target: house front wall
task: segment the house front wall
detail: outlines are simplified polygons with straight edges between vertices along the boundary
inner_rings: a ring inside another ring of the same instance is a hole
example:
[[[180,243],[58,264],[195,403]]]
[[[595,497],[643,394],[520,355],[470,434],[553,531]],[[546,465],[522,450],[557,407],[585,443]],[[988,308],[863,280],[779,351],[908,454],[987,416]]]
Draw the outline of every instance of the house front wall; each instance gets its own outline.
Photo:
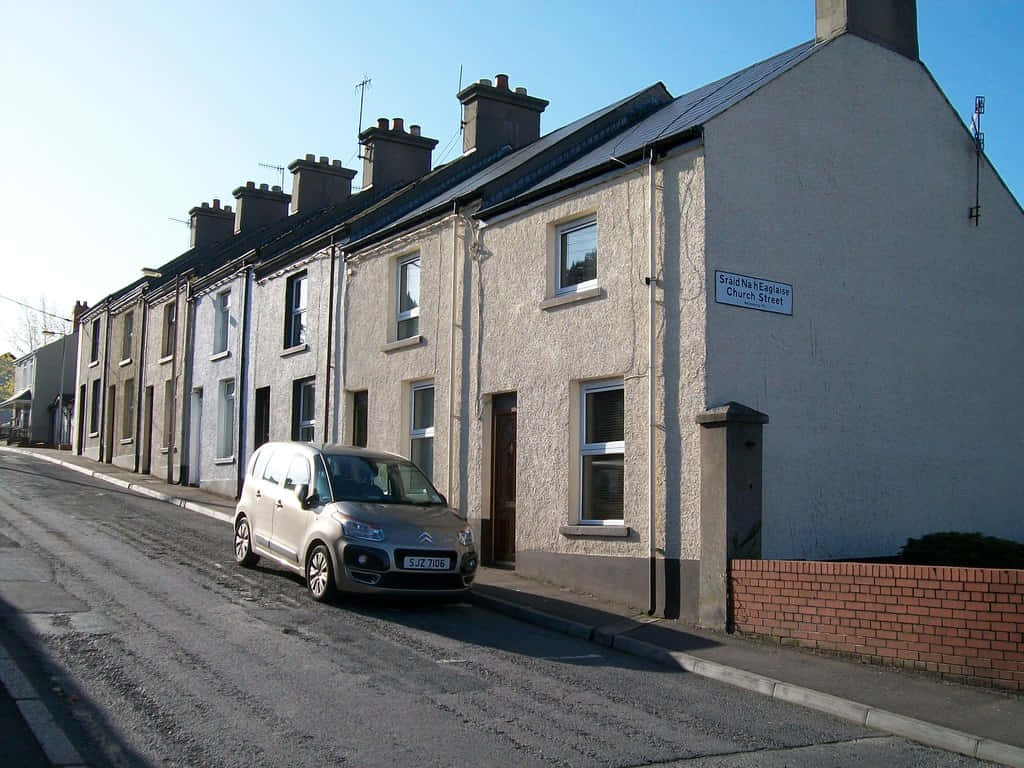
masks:
[[[356,392],[367,392],[367,447],[410,457],[413,387],[433,385],[433,446],[430,471],[434,485],[449,498],[451,505],[465,511],[464,495],[460,493],[458,481],[458,455],[449,452],[459,447],[450,443],[449,400],[453,242],[460,264],[468,251],[463,220],[449,216],[403,236],[347,256],[346,261],[344,300],[346,323],[339,329],[344,380],[343,415],[339,438],[342,443],[352,444],[354,427],[353,404]],[[400,263],[419,258],[419,301],[418,332],[406,339],[398,340],[398,300]],[[452,417],[457,429],[461,422],[456,411]]]
[[[76,415],[73,426],[75,451],[81,445],[81,455],[96,460],[101,460],[101,452],[104,391],[105,353],[108,314],[104,305],[83,316],[79,325],[79,337],[77,363]],[[94,340],[97,352],[93,358]],[[94,425],[93,415],[95,411],[96,417]]]
[[[710,123],[705,130],[707,165],[708,402],[738,401],[770,416],[764,435],[763,556],[775,558],[832,558],[894,554],[908,537],[943,530],[979,530],[991,535],[1024,538],[1017,486],[1024,438],[1019,430],[1024,337],[1020,243],[1024,242],[1024,214],[986,162],[982,161],[980,226],[967,218],[975,197],[975,149],[969,133],[921,64],[846,34]],[[714,275],[718,269],[793,285],[792,316],[715,303]]]
[[[327,351],[331,274],[331,255],[326,250],[298,260],[285,268],[252,281],[250,340],[251,354],[249,404],[246,410],[246,452],[251,453],[255,444],[257,393],[264,388],[269,392],[269,441],[292,441],[296,407],[295,398],[296,381],[312,379],[315,388],[314,411],[314,442],[323,444],[325,436],[325,407],[324,398],[327,368]],[[286,317],[290,300],[288,294],[289,279],[306,272],[307,292],[305,319],[305,344],[289,345],[286,341]]]
[[[173,431],[173,453],[170,466],[174,481],[178,481],[181,463],[183,394],[187,302],[186,297],[187,285],[183,283],[178,287],[175,330],[177,335],[176,344],[170,354],[164,354],[164,308],[175,303],[176,297],[173,288],[165,294],[146,302],[144,310],[146,314],[144,339],[141,418],[140,423],[140,470],[161,477],[168,475],[168,459],[171,434],[166,425]],[[173,380],[173,388],[168,387]],[[173,394],[173,400],[167,394]],[[173,404],[173,415],[170,410]]]
[[[206,288],[194,298],[194,328],[191,359],[189,450],[190,482],[210,491],[233,497],[236,493],[239,463],[245,464],[245,456],[239,450],[240,405],[242,401],[241,340],[246,273],[231,276]],[[227,292],[229,307],[225,349],[218,351],[216,343],[218,297]],[[233,397],[228,398],[223,381],[233,384]],[[230,435],[221,440],[221,433],[230,425]],[[226,411],[229,407],[231,412],[230,421]]]
[[[107,383],[108,412],[107,425],[113,424],[113,433],[108,436],[112,464],[129,469],[135,469],[136,462],[139,391],[140,379],[139,375],[142,346],[142,336],[140,329],[143,307],[142,302],[137,299],[112,309],[110,316],[110,340]],[[132,330],[127,357],[125,354],[125,319],[129,312],[132,318]],[[109,388],[114,387],[114,408],[110,411]],[[125,409],[125,400],[129,396],[133,402],[130,409]],[[127,386],[131,381],[131,391]],[[125,424],[126,416],[129,423]]]
[[[520,573],[647,608],[650,568],[656,567],[657,600],[663,601],[668,581],[678,611],[680,574],[688,578],[699,555],[698,529],[699,465],[697,428],[692,418],[703,406],[703,271],[703,163],[699,151],[676,153],[654,166],[655,288],[654,327],[654,526],[650,525],[648,483],[649,433],[648,398],[648,275],[651,187],[646,164],[623,172],[602,183],[569,192],[515,216],[487,224],[480,236],[479,255],[472,264],[473,313],[464,320],[472,328],[468,426],[468,476],[471,517],[486,527],[492,516],[492,403],[502,393],[516,394],[515,564]],[[593,382],[611,382],[624,387],[623,525],[581,525],[581,387]],[[575,300],[555,297],[557,239],[560,226],[593,217],[597,224],[597,287]],[[651,557],[650,530],[654,530],[654,563]]]

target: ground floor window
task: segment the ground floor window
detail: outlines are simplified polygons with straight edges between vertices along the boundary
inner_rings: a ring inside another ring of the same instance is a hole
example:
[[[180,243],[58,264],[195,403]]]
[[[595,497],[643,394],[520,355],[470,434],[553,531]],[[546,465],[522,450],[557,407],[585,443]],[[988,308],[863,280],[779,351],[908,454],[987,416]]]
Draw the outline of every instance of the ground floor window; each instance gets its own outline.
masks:
[[[623,491],[624,471],[624,389],[621,381],[603,381],[584,384],[581,389],[580,492],[580,522],[596,524],[622,524],[624,517]]]
[[[410,448],[410,460],[419,467],[428,478],[433,480],[432,468],[434,433],[434,387],[433,382],[421,382],[413,385],[411,389]]]
[[[130,439],[134,436],[135,424],[135,399],[136,399],[134,378],[126,379],[123,391],[122,428],[121,438],[126,440]]]
[[[234,455],[234,444],[235,384],[234,379],[227,379],[219,381],[218,394],[218,423],[217,458],[227,458]]]
[[[315,438],[315,377],[296,380],[293,384],[293,416],[292,439],[305,442],[313,442]]]
[[[91,391],[90,409],[89,430],[92,435],[98,434],[99,430],[100,411],[101,407],[100,393],[101,381],[97,379],[92,382]]]
[[[366,447],[368,444],[368,392],[365,390],[353,392],[353,428],[352,445],[359,447]]]

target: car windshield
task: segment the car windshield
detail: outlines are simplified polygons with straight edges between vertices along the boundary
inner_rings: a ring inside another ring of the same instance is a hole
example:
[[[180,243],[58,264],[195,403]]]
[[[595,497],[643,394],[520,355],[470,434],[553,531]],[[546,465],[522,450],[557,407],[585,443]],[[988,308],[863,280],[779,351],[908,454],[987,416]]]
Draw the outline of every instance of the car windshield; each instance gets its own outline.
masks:
[[[421,471],[412,463],[401,459],[373,458],[355,455],[338,455],[324,454],[324,459],[333,492],[333,501],[354,501],[393,504],[443,505],[444,501]]]

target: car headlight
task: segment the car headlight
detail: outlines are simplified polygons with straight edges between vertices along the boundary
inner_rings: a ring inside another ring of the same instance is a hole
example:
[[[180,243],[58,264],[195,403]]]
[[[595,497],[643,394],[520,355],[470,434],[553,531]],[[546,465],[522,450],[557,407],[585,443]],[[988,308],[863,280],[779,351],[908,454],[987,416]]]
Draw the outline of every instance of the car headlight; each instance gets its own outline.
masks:
[[[340,516],[335,514],[334,518],[342,527],[343,535],[347,538],[359,539],[379,542],[384,540],[384,532],[381,527],[360,521],[346,518]]]
[[[460,544],[464,546],[468,546],[472,545],[474,541],[474,537],[472,528],[468,527],[459,532],[458,536]]]

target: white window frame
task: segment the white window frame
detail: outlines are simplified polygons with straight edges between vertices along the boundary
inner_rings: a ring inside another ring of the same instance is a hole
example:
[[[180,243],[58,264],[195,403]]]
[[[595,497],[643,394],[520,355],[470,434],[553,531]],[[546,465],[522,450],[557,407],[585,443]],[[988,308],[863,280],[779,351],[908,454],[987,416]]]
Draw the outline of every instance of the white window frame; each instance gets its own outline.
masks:
[[[620,455],[624,457],[624,440],[599,443],[586,443],[587,408],[587,395],[599,392],[616,390],[624,392],[624,382],[620,379],[586,382],[580,385],[579,450],[578,473],[578,488],[579,498],[577,514],[580,525],[624,525],[624,518],[607,520],[584,518],[584,457],[599,455]]]
[[[163,312],[163,328],[161,350],[161,358],[167,358],[171,357],[175,354],[176,348],[177,322],[176,323],[177,307],[175,300],[164,305]]]
[[[417,295],[416,306],[408,310],[402,311],[402,272],[411,264],[415,263],[420,276],[420,281],[418,285],[418,294],[422,294],[422,266],[420,254],[416,252],[398,260],[396,266],[396,279],[395,308],[396,314],[395,335],[396,341],[414,337],[419,335],[419,326],[421,295]],[[400,336],[401,322],[416,319],[416,332],[407,336]]]
[[[216,458],[221,459],[233,458],[235,450],[235,406],[236,390],[234,377],[218,381],[218,421]]]
[[[227,289],[216,293],[214,297],[214,308],[215,314],[214,333],[213,354],[218,354],[227,350],[228,346],[228,331],[230,322],[231,290]]]
[[[134,346],[134,310],[129,310],[124,313],[122,324],[122,341],[121,360],[126,361],[131,359]]]
[[[287,330],[287,339],[286,348],[296,347],[306,342],[305,316],[307,311],[309,279],[308,272],[303,271],[288,277],[287,314],[288,321]],[[304,302],[302,286],[306,287]],[[301,328],[302,333],[296,333],[296,328]]]
[[[316,385],[315,376],[304,380],[297,386],[298,398],[298,403],[295,404],[295,411],[294,415],[296,428],[295,432],[297,441],[315,443],[315,432],[316,422],[315,418],[316,408]],[[313,418],[304,420],[302,419],[303,405],[307,396],[311,396]],[[309,429],[312,433],[309,440],[303,440],[302,433],[304,429]],[[312,390],[312,394],[308,395],[309,390]]]
[[[90,341],[90,362],[95,363],[99,361],[100,338],[100,318],[95,318],[92,322],[92,333]]]
[[[136,397],[135,386],[135,378],[127,378],[123,387],[122,419],[121,440],[129,440],[134,438],[135,430],[135,401]]]
[[[413,449],[413,444],[415,440],[428,438],[433,440],[435,436],[436,412],[436,391],[433,379],[414,383],[410,386],[409,401],[409,456],[411,461],[414,454]],[[434,406],[433,418],[429,427],[415,429],[416,419],[416,393],[428,389],[432,391],[432,402]],[[427,472],[429,480],[433,472]]]
[[[563,286],[562,259],[562,244],[564,236],[573,232],[585,229],[593,226],[595,230],[595,243],[597,239],[597,217],[592,215],[565,223],[556,227],[555,248],[555,295],[564,295],[577,293],[597,287],[599,276],[573,285]]]

